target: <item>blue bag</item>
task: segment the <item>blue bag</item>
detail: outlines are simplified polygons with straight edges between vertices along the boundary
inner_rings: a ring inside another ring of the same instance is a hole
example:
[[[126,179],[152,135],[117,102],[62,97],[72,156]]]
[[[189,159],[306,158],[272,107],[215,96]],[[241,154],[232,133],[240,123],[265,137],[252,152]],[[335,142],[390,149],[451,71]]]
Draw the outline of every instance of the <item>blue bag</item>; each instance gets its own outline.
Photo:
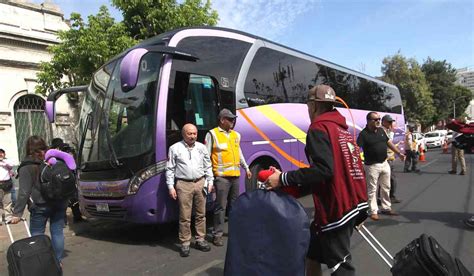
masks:
[[[244,275],[249,276],[256,275],[260,276],[271,275],[292,276],[305,274],[305,259],[310,240],[310,223],[307,215],[302,205],[291,196],[280,191],[255,190],[251,192],[242,194],[232,205],[229,215],[229,235],[224,272],[225,276]]]

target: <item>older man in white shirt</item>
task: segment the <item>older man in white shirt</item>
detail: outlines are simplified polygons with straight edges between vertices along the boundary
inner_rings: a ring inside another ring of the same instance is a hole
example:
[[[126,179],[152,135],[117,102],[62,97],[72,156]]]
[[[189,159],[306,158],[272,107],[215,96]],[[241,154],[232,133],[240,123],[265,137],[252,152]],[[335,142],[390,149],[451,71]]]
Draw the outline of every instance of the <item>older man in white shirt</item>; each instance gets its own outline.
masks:
[[[179,238],[181,245],[180,256],[185,257],[190,255],[191,232],[190,228],[193,205],[196,211],[195,220],[195,225],[196,237],[195,248],[205,252],[210,251],[210,245],[205,241],[206,229],[206,198],[203,190],[212,191],[213,181],[213,176],[212,167],[208,150],[203,144],[196,141],[197,137],[197,128],[192,124],[187,124],[183,126],[182,132],[183,140],[172,145],[169,150],[166,171],[166,180],[170,195],[174,200],[178,200],[179,208]]]

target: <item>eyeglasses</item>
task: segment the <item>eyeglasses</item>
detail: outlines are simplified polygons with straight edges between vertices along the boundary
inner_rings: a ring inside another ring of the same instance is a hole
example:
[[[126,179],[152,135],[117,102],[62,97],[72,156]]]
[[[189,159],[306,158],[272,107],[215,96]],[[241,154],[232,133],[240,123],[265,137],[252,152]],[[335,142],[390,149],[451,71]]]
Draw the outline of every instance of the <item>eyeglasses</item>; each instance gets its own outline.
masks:
[[[372,118],[370,120],[375,121],[379,121],[382,119],[380,118]]]

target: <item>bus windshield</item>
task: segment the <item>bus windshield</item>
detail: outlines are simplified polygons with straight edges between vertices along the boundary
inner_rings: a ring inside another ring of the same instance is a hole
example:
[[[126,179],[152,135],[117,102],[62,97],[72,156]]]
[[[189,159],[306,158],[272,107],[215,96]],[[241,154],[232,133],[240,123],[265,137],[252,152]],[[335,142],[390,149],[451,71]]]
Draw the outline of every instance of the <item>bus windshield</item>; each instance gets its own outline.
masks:
[[[153,147],[154,114],[157,90],[157,83],[162,54],[148,53],[141,61],[137,84],[135,88],[125,94],[121,89],[120,82],[120,61],[105,66],[97,71],[85,99],[81,116],[81,122],[85,120],[87,110],[95,110],[89,114],[92,118],[88,128],[82,127],[82,131],[89,132],[84,135],[82,159],[85,163],[90,162],[111,160],[138,156],[151,151]],[[104,92],[104,80],[109,82]],[[113,66],[113,74],[106,72]]]

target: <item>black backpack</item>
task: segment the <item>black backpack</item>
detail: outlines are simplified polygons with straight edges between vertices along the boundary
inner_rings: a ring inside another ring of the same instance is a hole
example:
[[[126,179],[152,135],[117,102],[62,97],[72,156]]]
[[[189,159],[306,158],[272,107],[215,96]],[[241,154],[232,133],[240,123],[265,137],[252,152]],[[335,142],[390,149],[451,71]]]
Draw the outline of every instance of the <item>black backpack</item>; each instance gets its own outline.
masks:
[[[40,185],[39,189],[43,198],[47,201],[66,200],[75,195],[76,187],[76,179],[73,171],[68,168],[65,162],[58,158],[57,161],[54,165],[50,165],[45,162],[28,161],[24,161],[19,165],[18,172],[21,167],[28,165],[38,165],[40,173],[39,177],[39,181]]]

